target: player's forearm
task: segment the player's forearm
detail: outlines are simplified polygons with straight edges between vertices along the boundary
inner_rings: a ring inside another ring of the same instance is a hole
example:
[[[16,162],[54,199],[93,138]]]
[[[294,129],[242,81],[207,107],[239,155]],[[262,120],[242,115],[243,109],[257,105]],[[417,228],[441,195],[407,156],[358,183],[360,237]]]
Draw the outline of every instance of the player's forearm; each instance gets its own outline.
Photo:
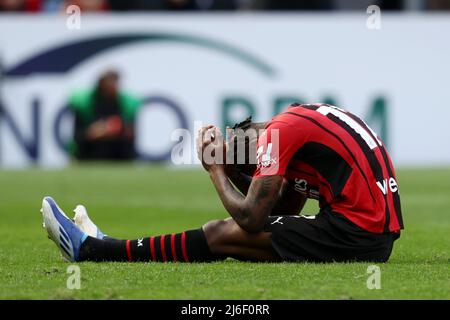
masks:
[[[261,230],[264,223],[255,218],[251,208],[249,207],[245,197],[234,188],[230,182],[224,170],[219,169],[210,170],[210,177],[225,208],[240,227],[249,232],[257,232]]]
[[[230,166],[226,168],[226,174],[231,181],[239,190],[243,195],[247,195],[252,179],[251,177],[237,170],[235,166]]]

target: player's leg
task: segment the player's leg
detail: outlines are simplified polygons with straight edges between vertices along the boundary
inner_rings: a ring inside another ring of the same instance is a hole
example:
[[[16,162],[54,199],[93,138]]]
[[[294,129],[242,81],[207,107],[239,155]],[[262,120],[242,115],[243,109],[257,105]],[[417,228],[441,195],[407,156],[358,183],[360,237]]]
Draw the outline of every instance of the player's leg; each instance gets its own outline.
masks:
[[[271,233],[267,232],[249,233],[242,229],[232,218],[227,218],[229,219],[210,221],[203,226],[203,230],[211,252],[217,255],[227,257],[232,257],[240,260],[259,261],[280,261],[280,257],[273,249],[270,238]]]
[[[44,220],[44,226],[51,240],[53,240],[60,250],[62,254],[67,260],[74,261],[182,261],[186,262],[197,261],[212,261],[222,258],[211,253],[202,229],[188,231],[177,234],[162,235],[132,240],[114,240],[110,239],[102,240],[90,236],[84,232],[62,211],[51,197],[44,197],[42,204],[42,212]]]
[[[87,238],[81,247],[79,260],[100,261],[155,261],[164,262],[168,261],[189,262],[207,262],[220,260],[231,257],[241,260],[256,261],[280,261],[280,258],[272,248],[270,240],[270,233],[264,232],[251,234],[241,229],[232,219],[209,221],[201,229],[187,231],[180,233],[154,236],[131,240],[112,240],[108,239],[102,240],[91,237]]]
[[[220,256],[231,257],[242,260],[269,261],[277,261],[280,257],[273,251],[269,237],[270,233],[249,234],[242,229],[235,223],[233,219],[229,218],[228,219],[211,221],[205,224],[203,228],[208,245],[213,254]],[[75,223],[79,228],[90,236],[98,239],[113,240],[119,240],[108,236],[104,235],[93,221],[89,218],[86,208],[82,205],[78,205],[74,211],[75,215],[74,219]]]
[[[228,256],[243,260],[272,261],[278,260],[278,255],[274,254],[269,237],[270,233],[249,234],[242,229],[235,223],[233,219],[229,218],[224,220],[217,220],[206,223],[203,227],[208,244],[212,252],[218,255],[224,256]],[[103,234],[97,225],[92,221],[87,212],[86,208],[82,205],[78,205],[74,210],[75,214],[74,221],[79,228],[90,236],[102,240],[119,240]]]
[[[160,235],[131,240],[114,240],[106,239],[102,240],[91,237],[87,237],[80,250],[79,260],[100,261],[145,261],[164,262],[168,261],[189,262],[207,262],[220,260],[230,257],[242,260],[255,261],[280,261],[279,257],[272,248],[270,240],[270,233],[264,232],[252,234],[248,233],[242,229],[231,219],[210,221],[199,229],[186,231],[181,233]]]
[[[254,234],[248,234],[236,225],[233,220],[216,221],[208,223],[202,228],[195,230],[191,230],[176,234],[171,234],[148,237],[134,240],[101,240],[90,236],[78,228],[62,211],[51,198],[47,197],[43,200],[43,212],[45,225],[50,237],[57,245],[66,258],[73,261],[169,261],[192,262],[205,262],[223,259],[229,256],[247,260],[266,261],[274,261],[278,258],[271,248],[268,233]]]
[[[223,257],[213,254],[210,250],[202,229],[184,231],[180,233],[164,234],[128,240],[106,239],[102,240],[88,236],[81,246],[78,261],[95,261],[99,262],[104,261],[155,262],[209,262],[223,259]]]

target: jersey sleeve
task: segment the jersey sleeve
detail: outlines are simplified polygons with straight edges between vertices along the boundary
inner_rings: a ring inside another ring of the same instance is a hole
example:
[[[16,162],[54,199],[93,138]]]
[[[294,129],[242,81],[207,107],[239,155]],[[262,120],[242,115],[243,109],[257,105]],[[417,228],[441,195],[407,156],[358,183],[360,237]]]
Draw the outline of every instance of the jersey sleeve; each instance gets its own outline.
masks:
[[[304,143],[304,134],[298,129],[283,121],[275,121],[270,123],[266,129],[261,135],[258,140],[257,147],[257,168],[253,176],[255,178],[263,176],[285,175],[287,167],[295,153]]]

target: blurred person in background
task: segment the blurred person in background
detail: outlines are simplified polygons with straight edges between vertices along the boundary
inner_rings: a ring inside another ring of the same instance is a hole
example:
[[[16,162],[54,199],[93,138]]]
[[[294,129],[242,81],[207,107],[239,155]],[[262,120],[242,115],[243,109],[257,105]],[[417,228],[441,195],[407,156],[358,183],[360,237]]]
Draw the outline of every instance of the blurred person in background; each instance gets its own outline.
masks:
[[[95,88],[91,90],[77,92],[70,98],[69,105],[74,114],[75,118],[74,140],[75,144],[73,152],[74,156],[81,160],[129,160],[134,158],[135,154],[134,144],[135,140],[135,118],[140,103],[138,99],[130,95],[123,92],[119,89],[119,73],[114,70],[108,70],[101,75]]]
[[[294,1],[290,0],[126,0],[128,1],[120,0],[0,0],[0,12],[32,12],[45,11],[49,12],[64,11],[70,5],[77,5],[84,12],[125,11],[223,11],[246,10],[298,11],[337,10],[341,11],[356,10],[364,10],[370,5],[377,5],[383,10],[405,10],[409,11],[426,10],[450,10],[450,0],[298,0]]]
[[[429,0],[425,1],[427,2],[426,6],[428,10],[450,10],[450,0]]]
[[[108,0],[44,0],[42,7],[43,10],[49,12],[55,12],[60,11],[65,12],[66,8],[71,5],[75,5],[79,7],[82,12],[96,12],[109,11],[110,7]]]
[[[70,5],[77,5],[80,9],[80,10],[85,12],[90,11],[88,12],[103,11],[108,11],[109,9],[109,5],[107,0],[65,0],[63,6],[64,10]]]
[[[333,10],[360,10],[364,12],[369,6],[373,5],[377,5],[383,10],[401,10],[404,6],[405,0],[333,0]],[[422,1],[424,0],[417,0]]]
[[[40,11],[42,3],[42,0],[0,0],[0,12],[33,12]]]
[[[109,0],[110,5],[112,10],[124,11],[139,10],[161,10],[178,11],[201,10],[235,10],[240,8],[247,2],[251,2],[251,0],[131,0],[127,1],[119,0]]]
[[[294,1],[286,0],[265,0],[265,5],[267,9],[272,10],[282,11],[289,10],[328,10],[332,9],[332,0],[315,0],[317,1],[303,0]]]
[[[383,10],[402,10],[405,0],[299,0],[295,1],[287,0],[251,0],[255,3],[258,3],[258,7],[269,10],[280,11],[305,10],[307,11],[330,10],[366,10],[367,7],[371,5],[378,5]],[[416,0],[419,1],[426,1],[424,0]]]

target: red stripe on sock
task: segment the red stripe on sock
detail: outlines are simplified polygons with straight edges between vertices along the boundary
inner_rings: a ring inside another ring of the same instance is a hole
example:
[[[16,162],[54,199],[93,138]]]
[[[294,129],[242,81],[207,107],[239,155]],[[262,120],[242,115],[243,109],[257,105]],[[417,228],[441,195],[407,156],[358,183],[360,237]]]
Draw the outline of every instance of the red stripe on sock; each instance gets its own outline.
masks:
[[[152,237],[154,236],[150,237],[150,248],[152,261],[156,261],[155,244],[154,237]]]
[[[164,240],[165,239],[165,235],[162,235],[160,239],[160,245],[162,254],[162,258],[165,263],[167,260],[167,256],[166,256]]]
[[[186,235],[184,231],[181,236],[181,244],[183,256],[185,262],[189,262],[189,260],[186,249]]]
[[[177,262],[177,259],[175,245],[175,234],[172,234],[171,237],[171,249],[174,263],[175,262]]]
[[[126,243],[126,250],[128,258],[128,259],[131,263],[133,261],[131,253],[131,245],[130,240],[127,240]]]

